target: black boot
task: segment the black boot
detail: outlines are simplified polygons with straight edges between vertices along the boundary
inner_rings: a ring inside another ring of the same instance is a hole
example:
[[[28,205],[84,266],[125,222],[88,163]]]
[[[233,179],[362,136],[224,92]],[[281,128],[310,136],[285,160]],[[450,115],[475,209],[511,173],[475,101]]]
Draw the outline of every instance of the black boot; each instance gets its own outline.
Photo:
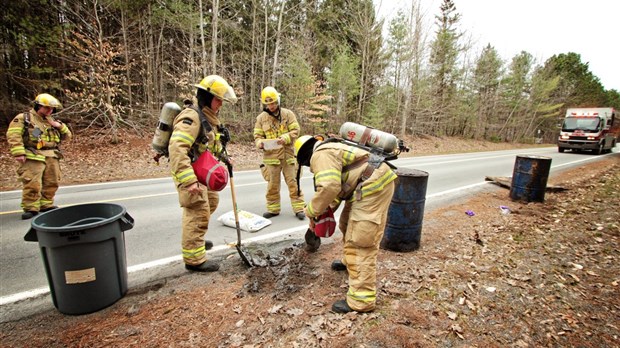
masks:
[[[267,218],[271,218],[279,215],[279,213],[265,212],[264,214],[263,212],[263,217],[269,219]]]
[[[188,270],[198,272],[213,272],[217,271],[220,267],[218,263],[212,260],[208,260],[210,261],[206,261],[199,265],[193,265],[185,264],[185,268]]]
[[[342,261],[338,260],[334,260],[331,265],[331,269],[335,271],[347,271],[347,267],[346,266]]]
[[[295,215],[299,220],[303,220],[305,219],[305,215],[303,211],[302,211],[295,213]]]
[[[208,240],[205,240],[205,250],[209,250],[213,248],[214,245],[212,241]]]
[[[24,211],[21,216],[21,219],[24,220],[30,219],[38,214],[38,212],[36,211]]]
[[[332,306],[332,311],[338,313],[348,313],[354,311],[349,306],[346,301],[347,300],[339,300],[335,302],[334,302]]]
[[[58,208],[58,206],[48,206],[50,207],[42,208],[40,210],[41,213],[53,210]]]

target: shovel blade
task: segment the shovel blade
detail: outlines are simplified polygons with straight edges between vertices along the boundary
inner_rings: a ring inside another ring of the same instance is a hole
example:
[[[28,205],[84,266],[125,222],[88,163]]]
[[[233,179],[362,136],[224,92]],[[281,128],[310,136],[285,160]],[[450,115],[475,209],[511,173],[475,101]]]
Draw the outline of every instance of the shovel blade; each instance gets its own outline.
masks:
[[[252,259],[250,255],[238,244],[237,243],[236,248],[241,258],[248,267],[253,267]]]

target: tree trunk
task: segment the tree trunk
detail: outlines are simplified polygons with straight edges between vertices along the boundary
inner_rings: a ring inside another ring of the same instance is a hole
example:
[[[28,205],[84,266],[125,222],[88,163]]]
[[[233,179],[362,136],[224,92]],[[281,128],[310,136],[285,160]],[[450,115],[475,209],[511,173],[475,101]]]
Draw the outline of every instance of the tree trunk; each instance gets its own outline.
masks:
[[[212,32],[211,53],[211,64],[212,74],[215,74],[217,71],[217,52],[218,36],[219,14],[219,0],[212,0],[213,4]]]
[[[117,115],[114,111],[112,104],[111,85],[110,87],[108,78],[106,78],[103,87],[102,85],[102,90],[105,94],[105,99],[104,112],[109,120],[110,124],[110,130],[112,138],[112,143],[118,143]],[[103,29],[100,21],[99,14],[97,9],[98,5],[97,1],[94,1],[93,4],[94,15],[97,25],[97,37],[99,49],[102,56],[105,54],[104,50],[103,33]]]
[[[257,100],[256,95],[256,73],[257,53],[258,45],[257,28],[258,24],[257,17],[257,0],[252,0],[253,11],[252,14],[252,36],[251,59],[251,65],[250,69],[251,73],[250,80],[250,84],[248,87],[250,91],[249,111],[252,115],[255,109],[254,105],[256,105],[255,101]]]
[[[201,39],[202,61],[200,65],[202,66],[202,77],[203,77],[207,76],[206,69],[206,60],[207,62],[206,51],[205,39],[204,30],[204,16],[202,0],[199,0],[199,6],[200,20],[199,27]]]
[[[131,68],[129,56],[130,48],[128,43],[127,30],[127,22],[125,10],[125,6],[122,6],[121,11],[121,22],[123,38],[125,63],[126,74],[127,96],[129,105],[133,105],[133,100],[131,78]],[[129,113],[133,112],[133,108],[129,108]]]
[[[261,87],[265,87],[266,67],[267,54],[268,32],[268,26],[269,28],[268,21],[268,12],[266,8],[264,10],[264,24],[263,45],[262,68],[261,83]]]
[[[276,82],[276,76],[278,64],[278,55],[281,42],[281,29],[284,9],[285,7],[285,1],[282,1],[279,14],[277,28],[273,60],[273,65],[271,77],[271,86],[275,86]]]

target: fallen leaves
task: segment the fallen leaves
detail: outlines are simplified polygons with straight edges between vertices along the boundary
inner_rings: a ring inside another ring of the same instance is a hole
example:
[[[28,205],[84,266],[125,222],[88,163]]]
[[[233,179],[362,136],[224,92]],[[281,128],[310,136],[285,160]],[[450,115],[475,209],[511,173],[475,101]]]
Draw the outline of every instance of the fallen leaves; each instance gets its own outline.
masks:
[[[269,315],[270,314],[274,314],[279,312],[283,307],[284,306],[280,304],[276,304],[268,310]]]
[[[617,346],[620,272],[617,253],[620,248],[619,214],[620,165],[595,170],[595,177],[584,176],[584,169],[561,176],[575,180],[565,185],[567,191],[548,194],[544,204],[510,203],[504,191],[487,193],[425,215],[421,249],[410,253],[397,253],[381,250],[379,254],[377,310],[372,313],[351,313],[343,315],[330,312],[331,303],[345,295],[348,287],[345,276],[329,270],[329,261],[341,254],[341,240],[334,238],[309,257],[304,253],[296,254],[286,273],[276,271],[219,272],[203,277],[182,275],[147,297],[134,293],[108,309],[85,316],[67,317],[51,311],[22,321],[0,324],[0,339],[3,346],[149,346],[156,342],[161,346],[292,347],[443,347],[453,346],[486,347]],[[259,291],[251,292],[242,286],[253,281],[260,285]],[[499,205],[510,205],[511,213],[502,216]],[[485,241],[482,246],[471,242],[474,233]],[[594,180],[598,183],[590,189],[583,183]],[[476,213],[474,217],[462,213],[467,208]],[[236,267],[226,260],[223,267]],[[598,177],[606,183],[600,186]]]

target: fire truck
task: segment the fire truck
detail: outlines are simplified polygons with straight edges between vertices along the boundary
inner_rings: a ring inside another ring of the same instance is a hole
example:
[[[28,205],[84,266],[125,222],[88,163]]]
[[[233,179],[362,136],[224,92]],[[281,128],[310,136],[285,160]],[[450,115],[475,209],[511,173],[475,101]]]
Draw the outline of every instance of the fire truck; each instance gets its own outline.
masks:
[[[609,107],[603,108],[571,108],[567,109],[566,116],[563,121],[560,134],[558,140],[558,151],[563,152],[568,149],[577,152],[584,150],[589,150],[598,155],[603,153],[610,152],[620,139],[620,118],[617,111]]]

